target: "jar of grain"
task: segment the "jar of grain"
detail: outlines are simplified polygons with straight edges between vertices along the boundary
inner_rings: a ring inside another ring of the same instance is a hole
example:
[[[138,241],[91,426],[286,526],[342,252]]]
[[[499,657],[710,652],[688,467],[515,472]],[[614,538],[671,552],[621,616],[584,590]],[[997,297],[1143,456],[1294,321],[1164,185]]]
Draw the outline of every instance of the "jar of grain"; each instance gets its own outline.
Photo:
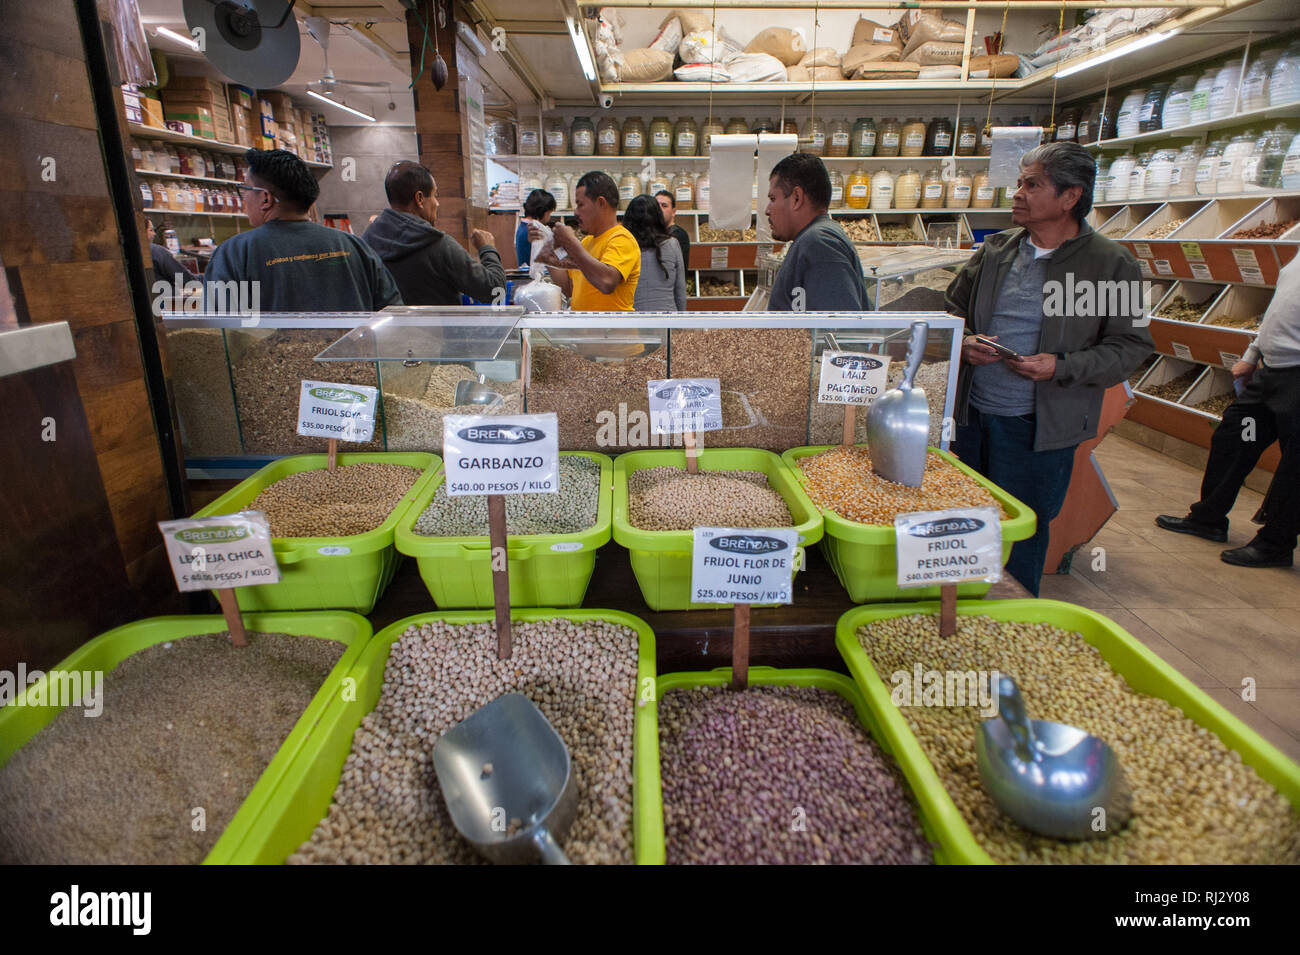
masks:
[[[620,152],[620,131],[618,121],[611,117],[607,116],[601,118],[596,127],[596,144],[597,154],[601,156],[618,156]]]
[[[677,156],[695,156],[697,151],[698,129],[697,125],[693,119],[689,117],[679,118],[674,128],[673,154]]]
[[[926,209],[937,209],[943,207],[944,201],[945,186],[941,170],[937,167],[933,167],[924,173],[921,182],[921,193],[919,207]]]
[[[972,178],[972,187],[971,208],[993,208],[996,197],[996,189],[991,185],[989,172],[985,168],[975,172]]]
[[[846,119],[837,119],[829,122],[827,129],[828,140],[825,154],[829,157],[847,157],[849,154],[852,128]]]
[[[672,185],[673,194],[676,201],[676,210],[681,211],[694,210],[695,185],[688,172],[683,171],[674,178]]]
[[[902,141],[899,155],[906,157],[920,157],[924,151],[927,129],[925,122],[918,117],[908,118],[902,127]]]
[[[959,167],[954,177],[948,184],[947,196],[945,204],[946,208],[955,209],[964,209],[970,206],[972,199],[973,178],[969,170]]]
[[[895,177],[888,169],[882,168],[875,173],[871,180],[872,187],[869,207],[874,210],[886,210],[890,208],[893,202],[895,187]]]
[[[868,208],[871,193],[872,177],[866,171],[864,166],[860,164],[849,176],[846,183],[846,190],[847,194],[845,204],[849,209],[864,209]]]
[[[622,150],[622,156],[642,156],[646,154],[646,131],[644,123],[638,118],[634,117],[624,121],[621,132]]]
[[[921,195],[921,174],[913,167],[907,167],[897,178],[894,183],[894,208],[901,209],[913,209],[919,206]]]

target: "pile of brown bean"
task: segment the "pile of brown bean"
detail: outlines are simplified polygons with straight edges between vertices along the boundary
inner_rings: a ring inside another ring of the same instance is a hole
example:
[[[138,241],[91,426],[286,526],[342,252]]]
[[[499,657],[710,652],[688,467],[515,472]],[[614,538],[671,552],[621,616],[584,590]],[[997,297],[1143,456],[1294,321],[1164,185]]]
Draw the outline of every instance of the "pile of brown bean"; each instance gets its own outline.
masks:
[[[659,704],[660,764],[665,820],[666,861],[671,864],[912,864],[932,862],[932,855],[899,770],[860,726],[852,706],[835,692],[808,687],[754,687],[741,693],[717,686],[665,693]]]
[[[602,621],[576,622],[559,619],[513,625],[513,657],[500,661],[493,624],[451,625],[441,621],[410,627],[391,648],[379,702],[357,729],[328,813],[289,863],[470,863],[483,861],[458,833],[446,809],[433,765],[432,750],[442,734],[503,693],[518,692],[533,700],[567,744],[578,789],[577,816],[562,847],[574,863],[633,863],[633,730],[636,699],[638,636],[632,629]]]
[[[820,509],[833,511],[846,520],[875,525],[892,525],[897,514],[950,508],[987,506],[997,509],[1002,518],[1007,515],[991,493],[972,478],[932,451],[928,454],[921,487],[910,487],[885,480],[872,472],[869,449],[860,447],[849,448],[838,446],[802,459],[797,463],[806,476],[805,491]]]
[[[1262,319],[1262,315],[1244,316],[1235,316],[1222,314],[1209,319],[1208,324],[1216,326],[1246,329],[1253,329],[1258,327]]]
[[[1275,223],[1262,223],[1253,227],[1244,228],[1233,233],[1229,238],[1234,239],[1263,239],[1274,238],[1283,234],[1291,229],[1300,220],[1293,219]]]
[[[421,475],[421,468],[375,463],[360,463],[338,467],[333,471],[322,469],[296,473],[276,482],[265,489],[242,510],[265,511],[273,537],[343,537],[367,532],[380,526]]]
[[[1236,397],[1234,392],[1230,391],[1211,396],[1193,405],[1193,408],[1221,417],[1228,406],[1232,404]]]
[[[567,347],[533,347],[526,399],[528,413],[555,412],[558,419],[560,450],[612,450],[649,446],[647,381],[668,378],[667,348],[662,346],[649,354],[617,360],[592,360]],[[669,441],[659,438],[660,446],[668,446]],[[632,346],[639,353],[641,346]],[[631,421],[634,412],[641,412]]]
[[[1190,323],[1198,323],[1211,304],[1212,299],[1207,299],[1202,303],[1194,303],[1182,296],[1176,296],[1171,302],[1167,304],[1157,313],[1158,317]]]
[[[211,850],[345,649],[339,642],[308,636],[248,632],[248,646],[235,649],[226,632],[185,637],[134,653],[104,677],[100,715],[71,705],[22,747],[0,771],[0,864],[199,864]]]
[[[1154,228],[1145,235],[1144,238],[1164,238],[1169,236],[1187,222],[1187,217],[1175,218],[1159,226]]]
[[[883,679],[900,670],[910,674],[917,663],[925,670],[1001,672],[1017,679],[1031,717],[1074,725],[1100,737],[1114,748],[1134,793],[1134,817],[1123,830],[1099,841],[1065,842],[1035,835],[1014,824],[989,798],[980,779],[973,742],[981,719],[976,707],[912,706],[901,711],[973,834],[989,855],[999,862],[1181,864],[1300,863],[1300,817],[1284,798],[1214,736],[1167,702],[1132,690],[1108,665],[1097,650],[1075,633],[1045,624],[1006,623],[986,617],[958,616],[958,633],[940,638],[936,616],[911,615],[877,622],[859,629],[857,637]]]
[[[692,476],[683,468],[664,466],[633,471],[628,478],[628,521],[635,528],[654,531],[689,530],[696,526],[745,527],[785,527],[794,525],[791,514],[782,496],[770,486],[766,475],[757,471],[710,471],[702,469]]]
[[[1203,366],[1197,365],[1172,379],[1160,384],[1149,383],[1143,386],[1142,392],[1170,401],[1177,401],[1202,372]]]

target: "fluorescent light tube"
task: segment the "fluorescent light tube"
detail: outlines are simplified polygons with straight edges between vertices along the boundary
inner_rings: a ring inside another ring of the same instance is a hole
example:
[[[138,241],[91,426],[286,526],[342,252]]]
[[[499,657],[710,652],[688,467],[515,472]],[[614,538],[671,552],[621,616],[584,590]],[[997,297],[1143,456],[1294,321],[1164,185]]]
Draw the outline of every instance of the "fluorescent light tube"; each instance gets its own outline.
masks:
[[[322,95],[313,90],[307,90],[307,94],[330,105],[367,120],[374,123],[376,118],[361,111]]]
[[[176,32],[166,27],[161,26],[156,28],[157,34],[164,36],[174,41],[185,45],[195,51],[199,51],[199,44],[190,36]]]
[[[1060,70],[1056,73],[1056,78],[1063,78],[1163,41],[1181,32],[1181,27],[1176,29],[1149,34],[1133,42],[1106,52],[1099,56]]]
[[[571,17],[566,17],[566,22],[585,77],[588,81],[595,81],[597,77],[596,69],[591,57],[586,41],[577,22]]]

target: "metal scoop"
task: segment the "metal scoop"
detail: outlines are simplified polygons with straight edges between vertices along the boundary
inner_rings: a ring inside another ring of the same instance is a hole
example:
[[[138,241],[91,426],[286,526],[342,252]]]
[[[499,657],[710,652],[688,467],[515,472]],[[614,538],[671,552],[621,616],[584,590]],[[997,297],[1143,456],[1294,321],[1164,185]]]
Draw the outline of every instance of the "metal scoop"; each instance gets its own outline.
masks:
[[[462,379],[457,384],[454,396],[454,405],[458,407],[468,405],[491,405],[503,400],[501,395],[485,384],[486,374],[479,374],[477,381],[470,379]]]
[[[458,831],[480,853],[497,864],[516,864],[540,861],[547,864],[570,864],[559,844],[576,816],[577,790],[567,746],[539,709],[525,696],[513,693],[500,696],[449,730],[438,740],[433,753],[434,766],[447,808]]]
[[[999,808],[1021,826],[1043,836],[1072,840],[1103,838],[1121,829],[1132,816],[1131,792],[1116,753],[1106,742],[1076,727],[1049,721],[1030,720],[1015,680],[1003,674],[994,688],[998,695],[998,716],[984,721],[976,732],[977,763],[986,790]]]
[[[924,390],[912,384],[922,360],[928,335],[928,323],[915,321],[911,326],[905,370],[898,388],[888,390],[871,404],[867,415],[866,429],[872,469],[879,476],[889,481],[913,487],[921,486],[925,468],[929,436],[930,412]]]

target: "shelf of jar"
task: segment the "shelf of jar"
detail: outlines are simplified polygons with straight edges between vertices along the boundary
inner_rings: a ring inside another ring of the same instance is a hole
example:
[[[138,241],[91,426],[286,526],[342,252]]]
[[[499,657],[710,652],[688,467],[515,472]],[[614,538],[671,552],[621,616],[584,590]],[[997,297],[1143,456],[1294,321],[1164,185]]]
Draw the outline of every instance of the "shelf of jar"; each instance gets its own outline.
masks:
[[[183,144],[229,154],[242,155],[251,147],[233,143],[227,143],[212,139],[179,133],[167,129],[128,122],[129,131],[134,136],[168,143]],[[310,168],[323,169],[333,169],[332,164],[318,162],[304,158],[303,160]]]
[[[565,162],[581,160],[583,164],[598,164],[603,161],[619,161],[639,164],[646,158],[667,164],[678,162],[700,163],[709,161],[710,156],[679,156],[675,155],[653,156],[620,155],[616,156],[588,155],[579,156],[567,155],[496,155],[488,154],[486,158],[499,162]],[[946,153],[941,155],[905,156],[890,157],[882,156],[851,156],[839,157],[821,156],[824,162],[835,163],[912,163],[953,158],[960,163],[987,164],[990,157],[975,155],[958,155],[954,153]]]
[[[172,179],[235,186],[241,186],[245,184],[240,181],[227,179],[204,177],[144,169],[134,168],[135,172],[140,176]]]
[[[193,211],[155,208],[144,208],[143,212],[149,214],[166,214],[180,216],[200,216],[222,218],[245,218],[244,213]]]
[[[1117,137],[1088,144],[1088,148],[1113,149],[1123,149],[1129,145],[1155,141],[1165,138],[1198,138],[1201,133],[1217,130],[1231,126],[1246,125],[1253,122],[1300,117],[1300,99],[1291,102],[1265,108],[1239,112],[1223,118],[1123,137]]]
[[[1270,198],[1300,197],[1300,190],[1255,190],[1251,192],[1181,196],[1145,197],[1134,199],[1123,199],[1094,202],[1094,207],[1102,207],[1149,204],[1158,205],[1167,202],[1210,202],[1216,200],[1256,199],[1261,202]]]

